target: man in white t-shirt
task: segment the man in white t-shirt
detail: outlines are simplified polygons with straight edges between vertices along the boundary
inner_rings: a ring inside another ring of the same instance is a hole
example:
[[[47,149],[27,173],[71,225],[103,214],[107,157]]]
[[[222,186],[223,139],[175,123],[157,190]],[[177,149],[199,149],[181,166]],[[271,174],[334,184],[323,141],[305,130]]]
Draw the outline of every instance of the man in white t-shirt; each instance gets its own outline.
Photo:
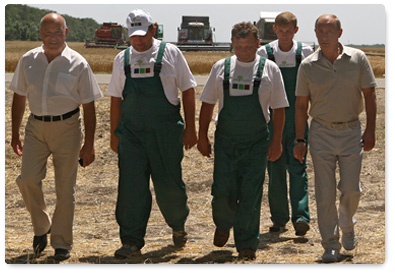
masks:
[[[94,136],[96,121],[94,101],[103,95],[87,62],[80,54],[68,47],[65,41],[68,31],[65,19],[56,13],[50,13],[41,18],[40,35],[43,45],[28,52],[21,58],[16,69],[10,88],[14,93],[12,108],[12,140],[11,144],[16,154],[22,157],[21,175],[16,179],[27,209],[30,213],[34,231],[33,247],[35,255],[39,255],[47,245],[47,234],[51,232],[51,244],[55,251],[54,259],[63,260],[69,258],[72,247],[73,239],[72,229],[73,225],[75,201],[75,190],[78,166],[78,158],[82,159],[81,165],[85,167],[91,164],[95,159],[94,144]],[[55,184],[57,199],[56,206],[52,220],[46,210],[41,180],[45,178],[47,159],[52,154],[55,176]],[[19,132],[26,104],[27,97],[31,114],[27,122],[23,144]],[[83,105],[85,134],[84,144],[81,149],[81,130],[79,108]]]
[[[275,63],[263,57],[259,57],[256,53],[259,43],[257,28],[249,22],[242,22],[234,26],[232,30],[232,45],[235,51],[235,56],[220,60],[213,67],[201,96],[202,105],[200,115],[198,148],[202,155],[210,157],[211,153],[211,144],[207,135],[215,104],[219,103],[218,116],[216,120],[214,171],[214,181],[212,187],[212,201],[213,217],[216,227],[214,238],[214,245],[221,247],[225,245],[229,236],[229,231],[233,226],[236,248],[241,259],[255,259],[257,247],[259,243],[259,232],[260,212],[264,178],[267,160],[273,161],[279,158],[282,150],[281,139],[284,120],[284,109],[288,104],[280,71]],[[267,125],[270,119],[269,107],[273,109],[273,120],[274,128],[272,141],[270,143]]]
[[[287,170],[289,174],[289,193],[291,208],[291,220],[295,230],[295,234],[299,236],[304,236],[309,229],[310,216],[308,202],[308,179],[306,169],[306,159],[301,163],[293,156],[294,141],[305,142],[307,147],[308,128],[307,123],[304,138],[300,139],[296,139],[295,128],[295,101],[296,103],[295,89],[298,70],[300,64],[303,59],[313,53],[313,49],[309,45],[293,40],[294,35],[297,33],[298,29],[296,16],[290,12],[281,12],[275,19],[275,24],[273,27],[278,39],[258,49],[257,54],[266,57],[275,62],[280,68],[283,78],[289,104],[285,111],[285,122],[282,140],[283,152],[280,158],[273,162],[268,162],[268,173],[269,177],[268,192],[269,205],[273,224],[268,231],[273,232],[281,232],[285,231],[285,225],[290,219],[288,200]],[[269,131],[273,130],[273,124],[269,121]]]
[[[151,177],[156,195],[156,200],[166,222],[173,229],[173,241],[176,247],[182,247],[187,241],[184,225],[189,211],[185,186],[182,177],[181,163],[183,156],[183,144],[187,150],[197,143],[195,124],[195,96],[194,89],[196,83],[187,63],[180,50],[173,45],[152,38],[155,33],[154,22],[147,12],[137,9],[131,12],[127,18],[127,23],[131,47],[118,54],[114,60],[113,71],[107,92],[111,97],[111,148],[118,153],[119,163],[119,185],[116,212],[116,218],[120,228],[120,236],[123,246],[114,253],[117,258],[126,258],[138,254],[145,243],[144,238],[151,209],[152,200],[149,183]],[[185,125],[180,113],[180,99],[177,95],[181,89],[185,120]]]

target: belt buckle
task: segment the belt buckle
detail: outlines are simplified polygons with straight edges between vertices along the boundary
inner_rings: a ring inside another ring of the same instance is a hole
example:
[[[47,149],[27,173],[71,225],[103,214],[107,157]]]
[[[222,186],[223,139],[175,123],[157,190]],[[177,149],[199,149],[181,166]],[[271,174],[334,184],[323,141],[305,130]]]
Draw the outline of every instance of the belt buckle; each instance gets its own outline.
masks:
[[[47,122],[52,121],[52,116],[43,116],[43,121]]]
[[[344,122],[332,122],[332,128],[337,129],[339,129],[343,128]]]

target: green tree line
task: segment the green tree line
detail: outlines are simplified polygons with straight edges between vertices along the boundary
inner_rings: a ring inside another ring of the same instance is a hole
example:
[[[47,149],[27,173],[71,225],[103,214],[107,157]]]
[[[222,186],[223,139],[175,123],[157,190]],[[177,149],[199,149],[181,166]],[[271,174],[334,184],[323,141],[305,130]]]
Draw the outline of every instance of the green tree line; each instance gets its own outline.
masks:
[[[14,4],[8,4],[5,8],[5,41],[40,41],[39,28],[41,18],[46,14],[55,11],[30,7],[26,5]],[[62,14],[66,21],[69,31],[67,41],[72,41],[83,42],[86,40],[95,40],[95,30],[101,26],[94,19],[86,18],[81,19]]]

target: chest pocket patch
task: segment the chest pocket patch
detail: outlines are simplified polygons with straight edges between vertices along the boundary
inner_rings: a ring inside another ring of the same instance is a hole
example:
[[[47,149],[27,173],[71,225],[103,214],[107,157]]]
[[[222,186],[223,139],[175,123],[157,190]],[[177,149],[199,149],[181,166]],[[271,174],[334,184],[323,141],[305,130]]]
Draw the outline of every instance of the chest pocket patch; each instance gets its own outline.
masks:
[[[238,80],[231,79],[230,82],[230,88],[229,92],[230,96],[247,96],[252,94],[253,92],[253,85],[251,81],[243,80]]]
[[[131,77],[134,78],[144,78],[153,77],[154,75],[154,63],[145,63],[142,61],[138,61],[138,62],[133,64],[131,67]]]
[[[67,73],[59,72],[57,77],[55,89],[55,94],[53,95],[69,97],[72,95],[72,91],[75,84],[76,84],[77,78],[77,77]]]

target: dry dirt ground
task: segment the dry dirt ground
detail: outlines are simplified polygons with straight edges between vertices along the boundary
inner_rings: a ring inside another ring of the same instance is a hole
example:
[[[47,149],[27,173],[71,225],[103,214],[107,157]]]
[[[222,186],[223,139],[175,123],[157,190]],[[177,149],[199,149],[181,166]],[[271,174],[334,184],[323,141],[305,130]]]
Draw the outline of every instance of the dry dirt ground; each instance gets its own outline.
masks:
[[[81,168],[78,175],[74,229],[74,245],[71,258],[61,263],[80,264],[121,264],[125,263],[138,264],[210,264],[214,263],[229,264],[247,263],[252,264],[313,264],[320,263],[323,250],[320,244],[320,236],[318,231],[313,182],[314,176],[310,157],[308,157],[308,166],[311,218],[311,230],[303,237],[295,237],[292,225],[288,223],[286,233],[274,234],[267,232],[271,225],[267,195],[267,183],[265,183],[261,214],[261,237],[256,261],[238,261],[232,233],[228,243],[222,248],[215,247],[212,242],[215,227],[211,217],[211,199],[210,190],[212,181],[213,159],[203,158],[195,148],[185,152],[183,163],[183,176],[186,183],[190,213],[186,225],[189,239],[183,250],[172,247],[171,230],[165,223],[154,200],[146,237],[146,245],[142,250],[141,256],[119,261],[113,257],[114,251],[121,246],[119,238],[118,229],[114,214],[116,201],[118,172],[117,157],[109,148],[110,111],[110,98],[106,96],[97,101],[96,162],[85,169]],[[363,194],[357,214],[358,222],[356,226],[359,242],[355,250],[351,251],[341,250],[342,258],[340,263],[353,264],[357,263],[372,264],[380,264],[385,262],[385,104],[385,89],[377,89],[378,103],[377,144],[373,151],[365,154],[361,176]],[[12,92],[8,89],[9,83],[5,83],[5,259],[7,264],[22,263],[56,263],[53,259],[53,249],[49,246],[37,260],[32,257],[32,229],[29,215],[25,208],[15,181],[20,171],[21,160],[13,152],[10,145],[11,124],[10,115]],[[53,167],[50,158],[46,177],[43,183],[48,211],[53,212],[56,200],[55,196]],[[202,90],[202,86],[196,87],[197,109],[201,109],[198,98]],[[210,136],[213,141],[214,126],[213,122],[210,127]],[[106,91],[107,85],[102,85],[102,91]],[[200,111],[196,110],[196,123]],[[25,112],[25,124],[28,111]],[[361,117],[365,121],[363,113]]]

